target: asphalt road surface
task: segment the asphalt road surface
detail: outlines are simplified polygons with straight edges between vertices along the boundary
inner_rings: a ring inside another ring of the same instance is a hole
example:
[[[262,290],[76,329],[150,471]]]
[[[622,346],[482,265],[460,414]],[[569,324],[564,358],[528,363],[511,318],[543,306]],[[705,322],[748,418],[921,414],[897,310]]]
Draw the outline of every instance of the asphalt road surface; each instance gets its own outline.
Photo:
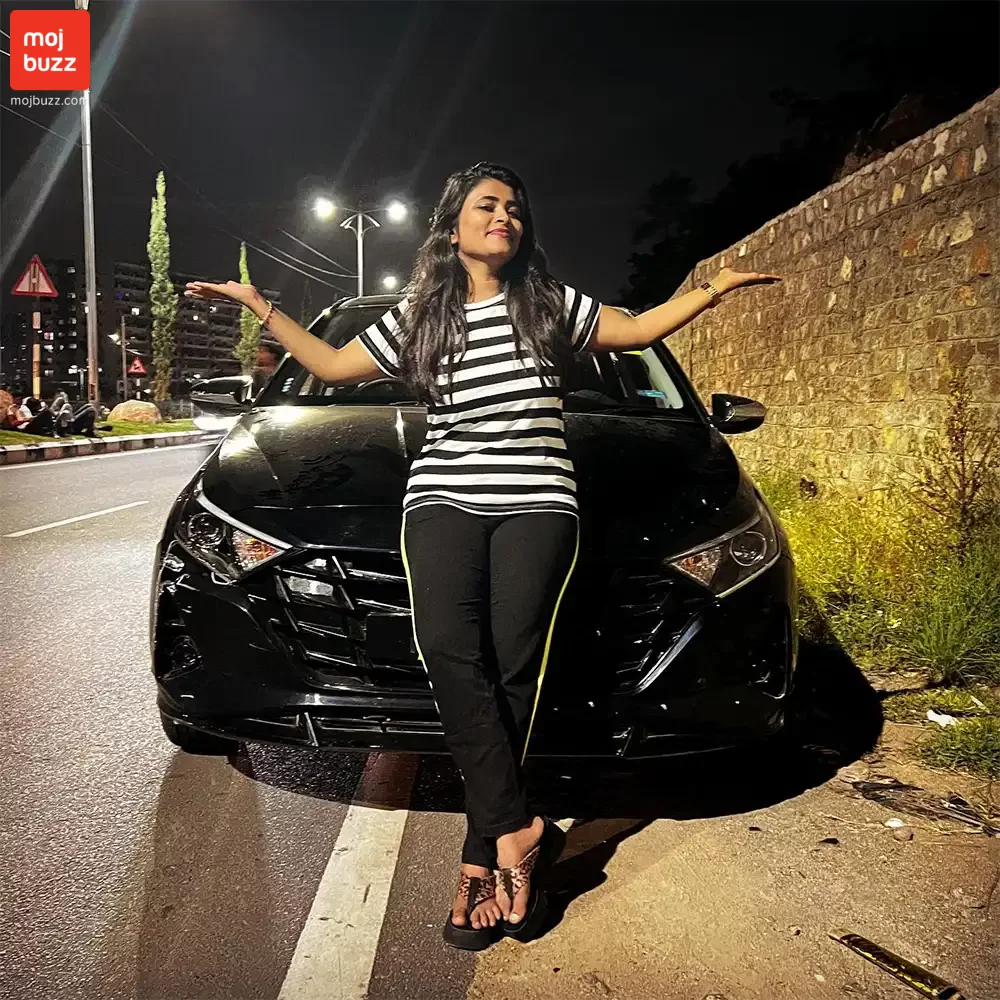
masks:
[[[160,732],[149,662],[147,608],[154,548],[172,500],[211,449],[200,446],[0,469],[0,659],[0,732],[3,736],[0,794],[0,997],[56,1000],[231,998],[413,997],[412,974],[420,974],[430,997],[465,997],[473,959],[443,949],[438,921],[447,903],[462,828],[457,812],[413,809],[414,801],[455,798],[454,778],[438,765],[421,775],[415,758],[255,749],[237,760],[191,757],[173,749]]]
[[[507,941],[480,958],[444,947],[439,932],[453,893],[462,834],[459,781],[446,758],[332,753],[255,747],[232,759],[188,757],[161,735],[149,662],[147,606],[154,548],[171,501],[211,450],[201,445],[0,468],[0,983],[2,1000],[433,1000],[516,996],[699,1000],[725,987],[728,998],[903,997],[911,994],[824,937],[823,921],[834,916],[883,931],[888,942],[940,943],[943,972],[974,970],[988,909],[940,929],[925,920],[955,882],[919,893],[916,880],[937,863],[894,841],[870,850],[896,851],[912,876],[878,861],[864,878],[855,878],[869,847],[842,862],[814,845],[826,831],[821,800],[788,788],[753,797],[746,783],[731,780],[717,802],[704,800],[720,786],[691,764],[685,771],[702,798],[687,798],[665,771],[639,787],[671,797],[669,811],[641,803],[625,777],[537,772],[547,811],[559,817],[599,817],[577,838],[563,920],[544,940],[526,947]],[[903,889],[919,909],[911,927],[890,903]],[[807,926],[792,950],[784,923]],[[958,869],[988,873],[981,853]],[[878,807],[843,803],[835,810],[847,821],[849,811]]]

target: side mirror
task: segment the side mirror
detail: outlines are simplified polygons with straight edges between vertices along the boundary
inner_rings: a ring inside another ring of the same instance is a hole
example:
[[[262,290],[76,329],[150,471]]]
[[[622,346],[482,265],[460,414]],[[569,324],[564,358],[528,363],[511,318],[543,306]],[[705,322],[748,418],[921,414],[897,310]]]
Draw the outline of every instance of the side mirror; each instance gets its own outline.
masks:
[[[191,400],[195,407],[205,413],[218,416],[236,415],[249,409],[252,380],[249,376],[233,376],[206,380],[193,387],[191,393]]]
[[[764,422],[766,415],[766,406],[756,401],[745,397],[724,393],[716,393],[711,396],[712,415],[711,419],[714,426],[723,433],[730,434],[747,432],[756,429]]]

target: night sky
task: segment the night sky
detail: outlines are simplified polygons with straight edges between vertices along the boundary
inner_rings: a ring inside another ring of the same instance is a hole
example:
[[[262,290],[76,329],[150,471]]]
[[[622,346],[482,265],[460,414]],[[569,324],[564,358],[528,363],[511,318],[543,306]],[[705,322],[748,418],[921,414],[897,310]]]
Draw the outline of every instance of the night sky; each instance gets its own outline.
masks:
[[[166,165],[173,268],[210,276],[237,277],[238,235],[267,250],[270,243],[323,267],[331,267],[280,233],[283,228],[353,269],[354,243],[346,232],[313,219],[307,208],[316,192],[377,205],[398,196],[417,208],[413,223],[366,237],[367,274],[406,273],[427,216],[448,172],[481,159],[504,161],[522,174],[531,192],[540,234],[556,275],[610,300],[626,279],[637,207],[650,184],[674,168],[697,179],[701,194],[711,194],[724,182],[728,164],[776,148],[787,132],[783,112],[768,95],[783,86],[820,98],[866,84],[862,70],[845,68],[837,46],[852,36],[896,38],[908,31],[941,36],[944,59],[961,58],[944,36],[993,21],[994,4],[924,3],[451,3],[146,0],[137,6],[100,98],[154,155],[146,152],[98,106],[93,113],[98,270],[107,274],[112,260],[143,261],[156,171]],[[82,257],[80,154],[72,152],[20,247],[10,245],[25,207],[23,171],[47,134],[9,112],[8,72],[4,68],[1,118],[4,251],[17,250],[3,275],[4,298],[30,254]],[[304,278],[250,249],[253,282],[283,291],[287,310],[296,315]],[[127,5],[93,0],[91,50],[95,53]],[[7,32],[10,9],[70,7],[71,3],[3,3],[0,24]],[[16,109],[56,129],[56,108]],[[313,283],[316,308],[339,293]],[[52,171],[51,150],[35,175]],[[62,122],[79,122],[74,108]]]

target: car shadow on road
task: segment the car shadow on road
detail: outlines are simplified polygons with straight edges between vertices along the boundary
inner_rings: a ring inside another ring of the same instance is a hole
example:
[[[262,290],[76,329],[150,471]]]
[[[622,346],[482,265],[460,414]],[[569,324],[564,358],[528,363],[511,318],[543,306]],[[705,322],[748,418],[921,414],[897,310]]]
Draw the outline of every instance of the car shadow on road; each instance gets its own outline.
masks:
[[[838,769],[874,749],[883,725],[880,697],[831,635],[822,642],[800,642],[793,722],[779,738],[764,746],[651,761],[528,760],[527,773],[531,806],[537,812],[557,818],[573,818],[564,858],[553,872],[555,896],[554,921],[571,900],[601,884],[606,877],[604,870],[620,843],[657,819],[699,819],[759,810],[794,797],[832,778]],[[252,755],[233,758],[232,764],[252,779],[302,794],[344,802],[352,801],[353,785],[343,779],[346,754],[271,748],[252,749]],[[410,800],[411,811],[463,812],[462,780],[447,755],[422,756]]]

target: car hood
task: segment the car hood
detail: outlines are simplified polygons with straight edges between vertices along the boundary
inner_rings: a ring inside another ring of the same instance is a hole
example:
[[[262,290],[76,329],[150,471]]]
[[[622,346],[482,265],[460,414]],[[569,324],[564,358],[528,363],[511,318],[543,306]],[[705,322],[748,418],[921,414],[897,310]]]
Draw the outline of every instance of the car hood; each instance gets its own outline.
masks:
[[[248,526],[298,545],[398,548],[401,508],[410,463],[419,451],[425,434],[425,411],[418,407],[329,405],[268,407],[245,414],[206,463],[201,480],[205,498]],[[567,413],[567,443],[577,470],[585,544],[611,556],[668,554],[690,548],[734,526],[754,511],[753,491],[725,440],[713,427],[695,420],[596,413]]]

